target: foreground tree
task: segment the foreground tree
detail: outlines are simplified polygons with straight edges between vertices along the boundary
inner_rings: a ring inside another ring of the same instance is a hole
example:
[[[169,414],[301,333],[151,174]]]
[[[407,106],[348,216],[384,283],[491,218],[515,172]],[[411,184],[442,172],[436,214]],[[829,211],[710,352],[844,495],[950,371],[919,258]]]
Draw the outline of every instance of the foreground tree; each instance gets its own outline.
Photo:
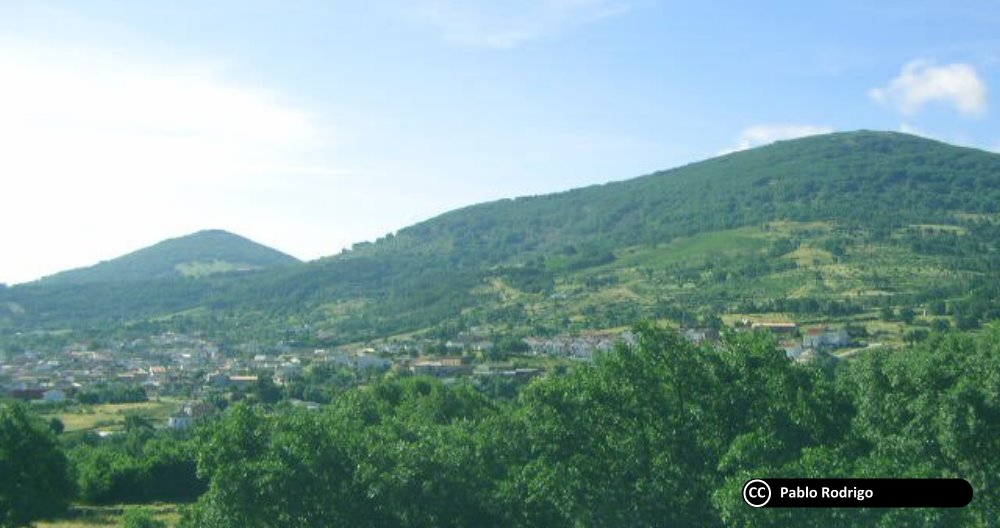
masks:
[[[73,495],[73,485],[68,473],[68,464],[51,431],[45,424],[33,419],[22,404],[3,401],[0,405],[0,528],[24,526],[37,519],[53,517],[64,512]]]
[[[197,528],[349,526],[359,528],[535,528],[703,526],[997,526],[1000,512],[1000,327],[988,328],[977,336],[935,335],[910,349],[873,351],[835,365],[800,365],[790,361],[768,333],[729,333],[718,345],[694,346],[672,331],[647,324],[635,327],[636,343],[600,356],[596,362],[531,383],[514,400],[491,401],[470,386],[422,378],[389,379],[343,393],[321,412],[270,412],[240,403],[199,434],[198,469],[211,483],[184,525]],[[763,476],[817,478],[870,477],[962,477],[976,490],[973,503],[962,509],[753,509],[742,501],[741,488],[746,479]]]

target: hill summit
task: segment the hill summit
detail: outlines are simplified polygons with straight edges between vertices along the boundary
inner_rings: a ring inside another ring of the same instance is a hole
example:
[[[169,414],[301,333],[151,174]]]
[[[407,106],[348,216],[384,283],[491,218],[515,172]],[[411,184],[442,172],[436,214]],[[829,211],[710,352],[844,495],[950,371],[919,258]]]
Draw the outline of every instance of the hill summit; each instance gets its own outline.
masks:
[[[200,231],[185,236],[169,239],[125,255],[87,267],[65,271],[40,279],[40,284],[77,284],[107,282],[138,281],[176,277],[198,277],[221,273],[252,271],[296,264],[301,261],[291,256],[238,235],[223,230],[214,229]]]

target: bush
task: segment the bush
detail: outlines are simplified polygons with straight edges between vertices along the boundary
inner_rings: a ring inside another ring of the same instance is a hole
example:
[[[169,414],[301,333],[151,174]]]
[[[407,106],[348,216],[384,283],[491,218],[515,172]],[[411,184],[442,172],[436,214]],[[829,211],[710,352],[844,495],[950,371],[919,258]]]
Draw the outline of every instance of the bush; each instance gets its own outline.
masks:
[[[156,519],[152,512],[145,508],[127,508],[122,519],[122,524],[123,528],[166,528],[167,524],[164,521]]]

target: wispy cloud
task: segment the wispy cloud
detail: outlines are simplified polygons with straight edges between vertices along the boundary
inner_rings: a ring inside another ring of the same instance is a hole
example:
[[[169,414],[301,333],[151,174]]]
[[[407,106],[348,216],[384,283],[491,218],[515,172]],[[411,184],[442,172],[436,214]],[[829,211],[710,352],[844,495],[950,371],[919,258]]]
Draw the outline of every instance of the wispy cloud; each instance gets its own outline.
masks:
[[[929,103],[938,102],[953,106],[960,114],[970,117],[980,117],[987,112],[987,87],[972,65],[961,63],[955,63],[939,66],[927,59],[917,59],[906,64],[898,76],[891,80],[886,86],[869,90],[869,96],[878,103],[894,108],[905,116],[911,116],[920,112]]]
[[[219,65],[195,62],[156,64],[115,56],[94,50],[36,48],[22,42],[15,46],[0,44],[0,116],[0,142],[15,154],[0,158],[7,173],[56,174],[50,164],[73,165],[76,173],[102,178],[112,173],[127,172],[130,179],[147,179],[149,174],[170,174],[173,180],[187,178],[215,180],[241,176],[243,166],[285,163],[290,149],[307,149],[332,140],[307,112],[285,102],[273,92],[227,81]]]
[[[793,139],[815,135],[830,133],[834,132],[834,129],[826,126],[785,124],[763,124],[749,127],[743,130],[738,139],[736,144],[718,153],[722,155],[740,151],[772,143],[781,140]]]
[[[130,249],[154,236],[205,227],[206,217],[217,221],[216,227],[239,228],[236,207],[258,211],[262,223],[282,205],[266,211],[260,207],[264,197],[336,175],[332,169],[312,155],[335,139],[311,112],[289,102],[275,91],[230,80],[221,64],[196,61],[163,61],[93,49],[0,38],[0,80],[0,171],[6,204],[0,211],[0,225],[15,226],[31,221],[32,233],[6,228],[3,236],[17,256],[26,276],[3,277],[8,280],[31,278],[30,272],[54,271],[67,265],[58,255],[28,249],[46,245],[39,240],[59,240],[72,231],[74,248],[80,266]],[[104,233],[115,232],[113,240]]]
[[[460,45],[501,49],[515,48],[529,41],[574,29],[594,22],[621,14],[629,10],[630,3],[623,0],[419,0],[411,2],[394,2],[394,7],[406,17],[437,29],[446,40]]]

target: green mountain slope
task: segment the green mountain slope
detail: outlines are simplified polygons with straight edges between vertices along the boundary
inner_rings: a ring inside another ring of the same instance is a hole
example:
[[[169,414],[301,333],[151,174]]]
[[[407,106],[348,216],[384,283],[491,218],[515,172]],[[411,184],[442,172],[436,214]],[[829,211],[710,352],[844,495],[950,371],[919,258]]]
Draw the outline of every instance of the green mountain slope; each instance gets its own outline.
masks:
[[[382,244],[381,249],[396,250],[399,246],[420,247],[428,251],[452,250],[476,253],[475,259],[503,260],[542,252],[559,251],[571,245],[593,245],[604,247],[668,242],[675,237],[757,224],[778,219],[802,221],[830,220],[889,228],[912,222],[952,222],[954,212],[997,213],[1000,156],[902,134],[881,132],[854,132],[811,137],[732,154],[635,179],[544,196],[508,200],[465,208],[403,230],[392,244]]]
[[[226,272],[259,270],[299,263],[295,258],[240,236],[221,230],[204,230],[185,236],[166,240],[149,247],[88,267],[66,271],[41,279],[40,283],[45,285],[74,284],[101,282],[128,282],[184,276],[197,277]]]
[[[924,303],[934,299],[953,299],[956,313],[966,310],[987,318],[994,307],[981,306],[997,270],[998,208],[1000,201],[1000,156],[902,134],[862,131],[787,141],[630,180],[554,194],[481,204],[448,213],[316,264],[272,293],[306,282],[314,284],[314,303],[328,302],[309,319],[345,339],[365,338],[433,326],[444,332],[482,324],[529,333],[545,333],[622,325],[643,317],[665,317],[688,323],[707,313],[791,312],[811,316],[830,316]]]
[[[16,287],[0,294],[9,328],[137,320],[172,314],[156,323],[194,326],[258,338],[324,344],[360,341],[419,331],[443,338],[475,326],[503,333],[537,335],[624,325],[641,318],[669,319],[686,325],[722,316],[783,313],[799,319],[864,318],[885,310],[917,309],[971,324],[999,316],[1000,156],[898,133],[861,131],[787,141],[625,181],[548,195],[497,201],[452,211],[338,255],[297,266],[245,276],[219,276],[197,281],[158,281],[128,288],[109,285],[59,290],[39,285]]]

